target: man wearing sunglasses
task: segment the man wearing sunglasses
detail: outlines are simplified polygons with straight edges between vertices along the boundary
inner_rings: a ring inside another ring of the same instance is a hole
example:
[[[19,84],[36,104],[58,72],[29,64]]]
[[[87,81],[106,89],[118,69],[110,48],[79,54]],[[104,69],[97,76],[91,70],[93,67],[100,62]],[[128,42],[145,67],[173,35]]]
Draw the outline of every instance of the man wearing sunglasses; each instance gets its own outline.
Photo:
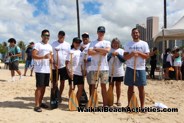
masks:
[[[32,56],[34,60],[34,69],[36,76],[35,74],[36,79],[36,83],[35,100],[35,106],[34,111],[38,112],[42,112],[42,109],[40,108],[48,108],[48,106],[42,102],[44,95],[46,86],[49,86],[50,74],[50,65],[52,62],[52,48],[50,44],[49,43],[48,44],[50,35],[49,30],[43,30],[41,34],[42,41],[38,43],[36,43],[34,47],[32,52]]]
[[[59,102],[63,101],[62,100],[62,94],[64,89],[65,81],[65,80],[69,79],[69,77],[67,73],[65,63],[67,55],[70,51],[70,45],[69,43],[65,41],[65,32],[63,31],[59,31],[58,34],[58,40],[57,40],[52,43],[53,55],[54,60],[53,75],[53,83],[54,89],[52,90],[57,90],[58,82],[57,84],[56,75],[56,69],[58,69],[58,75],[59,73],[58,78],[59,76],[60,80],[59,97],[57,98],[59,98]],[[57,51],[58,53],[58,65],[57,62]]]

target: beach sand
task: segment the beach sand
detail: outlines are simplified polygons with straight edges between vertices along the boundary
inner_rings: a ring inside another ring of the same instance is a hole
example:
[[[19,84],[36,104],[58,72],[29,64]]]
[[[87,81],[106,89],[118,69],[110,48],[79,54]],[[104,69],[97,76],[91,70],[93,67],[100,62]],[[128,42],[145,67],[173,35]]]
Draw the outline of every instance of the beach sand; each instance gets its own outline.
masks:
[[[156,102],[160,102],[166,105],[170,108],[178,108],[178,112],[153,112],[133,114],[122,112],[99,112],[91,113],[87,112],[87,113],[83,112],[83,113],[75,111],[68,111],[68,82],[66,81],[64,93],[63,95],[64,99],[62,103],[60,104],[58,109],[52,110],[45,110],[44,108],[42,113],[38,113],[33,111],[34,105],[35,78],[35,76],[31,77],[27,76],[20,80],[13,82],[8,82],[10,79],[10,71],[8,70],[0,69],[0,123],[79,123],[117,123],[121,122],[132,123],[156,123],[154,122],[163,123],[184,123],[184,81],[172,81],[174,80],[166,81],[158,81],[148,80],[148,84],[146,87],[146,95],[145,106],[153,107],[154,105],[151,100]],[[122,87],[121,102],[123,107],[127,106],[127,88],[122,82]],[[47,87],[44,99],[49,106],[50,88],[51,87]],[[99,98],[99,102],[102,102],[100,87],[100,85],[98,89]],[[88,87],[86,82],[85,87],[88,93]],[[138,98],[138,93],[136,88],[136,94]],[[16,76],[16,79],[19,79],[19,76]],[[30,71],[29,70],[27,74],[28,76]],[[23,72],[23,69],[20,70]]]

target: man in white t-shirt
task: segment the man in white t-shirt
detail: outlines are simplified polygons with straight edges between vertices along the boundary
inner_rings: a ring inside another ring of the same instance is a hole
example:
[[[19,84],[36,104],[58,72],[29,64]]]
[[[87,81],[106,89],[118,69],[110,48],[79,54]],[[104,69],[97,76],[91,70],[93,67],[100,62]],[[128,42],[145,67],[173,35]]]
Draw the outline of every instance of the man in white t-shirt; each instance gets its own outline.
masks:
[[[50,76],[50,65],[53,61],[52,60],[52,48],[50,44],[48,43],[50,35],[50,34],[48,30],[43,30],[41,35],[42,39],[42,41],[38,43],[36,43],[34,47],[32,52],[32,56],[34,60],[34,69],[36,76],[36,83],[35,100],[35,106],[34,111],[38,112],[42,112],[42,109],[40,108],[48,108],[48,106],[46,104],[42,103],[43,98],[45,91],[46,86],[49,86]]]
[[[84,32],[82,35],[82,41],[80,50],[83,51],[84,51],[84,49],[89,47],[90,44],[89,35],[87,32]]]
[[[140,33],[138,29],[137,28],[133,28],[135,29],[132,29],[132,35],[133,41],[128,42],[125,47],[124,56],[125,61],[126,59],[126,65],[127,65],[125,74],[125,78],[124,82],[128,87],[128,105],[129,105],[131,97],[134,92],[134,85],[138,87],[139,92],[139,96],[141,105],[141,108],[144,108],[144,104],[145,96],[144,87],[146,84],[146,74],[145,67],[146,59],[149,58],[149,53],[150,51],[148,45],[145,41],[140,40]],[[134,67],[135,57],[136,59],[136,68],[135,66],[136,72],[136,79],[134,83]]]
[[[91,56],[88,55],[88,51],[90,43],[89,36],[90,35],[86,32],[85,31],[82,35],[82,41],[80,51],[81,49],[82,53],[85,65],[84,63],[85,66],[86,64],[85,68],[86,68],[84,72],[84,65],[83,68],[83,72],[84,76],[86,76],[88,84],[89,84],[89,94],[91,97],[91,86],[90,82],[91,84],[91,79],[88,68],[89,68],[89,67],[91,63]]]
[[[97,30],[98,38],[98,39],[90,43],[89,50],[88,49],[88,54],[92,56],[91,60],[91,64],[89,68],[90,73],[91,77],[91,83],[92,87],[91,89],[92,95],[93,95],[95,87],[96,80],[94,79],[96,78],[95,76],[97,72],[98,68],[98,64],[100,60],[100,56],[101,58],[101,64],[99,74],[99,78],[101,81],[101,85],[103,101],[103,106],[107,106],[107,96],[106,83],[108,83],[108,72],[109,68],[107,58],[108,53],[110,50],[111,46],[109,41],[104,40],[105,31],[105,27],[103,26],[99,26]]]
[[[69,79],[69,77],[67,73],[65,64],[67,55],[70,51],[70,47],[71,47],[69,43],[65,41],[65,32],[63,31],[59,31],[58,36],[58,40],[54,42],[51,44],[53,49],[54,66],[53,69],[53,87],[55,88],[54,91],[58,85],[57,85],[58,83],[56,81],[56,68],[58,68],[58,75],[59,73],[58,77],[60,78],[60,84],[59,99],[60,103],[61,101],[61,97],[64,89],[65,81],[65,80]],[[56,64],[57,62],[57,50],[58,52],[58,65]]]

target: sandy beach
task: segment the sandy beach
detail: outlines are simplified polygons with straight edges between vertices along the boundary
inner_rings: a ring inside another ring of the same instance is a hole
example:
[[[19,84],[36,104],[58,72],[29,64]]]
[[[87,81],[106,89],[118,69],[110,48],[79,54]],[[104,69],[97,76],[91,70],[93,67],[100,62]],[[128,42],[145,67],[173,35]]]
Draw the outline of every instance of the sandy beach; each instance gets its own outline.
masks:
[[[33,111],[34,105],[35,78],[35,76],[31,77],[27,76],[20,80],[18,76],[16,76],[17,81],[13,82],[9,82],[10,76],[10,70],[0,69],[0,122],[3,123],[63,123],[78,123],[76,122],[85,123],[117,123],[121,122],[134,123],[156,123],[154,122],[163,123],[184,123],[184,93],[183,95],[184,89],[184,81],[176,81],[172,80],[168,81],[148,80],[148,84],[146,87],[146,95],[145,106],[151,107],[155,105],[150,101],[152,100],[156,102],[160,102],[164,104],[170,108],[178,108],[178,112],[159,112],[161,113],[152,112],[135,114],[131,114],[123,112],[103,112],[87,113],[83,112],[83,113],[75,111],[68,111],[68,82],[66,81],[65,89],[63,95],[64,99],[62,103],[60,104],[58,109],[52,110],[45,110],[44,108],[42,113],[38,113]],[[122,82],[122,87],[121,102],[123,107],[127,106],[127,88]],[[44,100],[49,106],[50,87],[48,87],[46,91]],[[98,89],[99,98],[99,102],[102,102],[100,87]],[[88,93],[88,87],[86,82],[85,87]],[[136,94],[138,98],[138,93],[136,88]],[[27,74],[29,76],[29,70]],[[20,70],[23,72],[23,69]]]

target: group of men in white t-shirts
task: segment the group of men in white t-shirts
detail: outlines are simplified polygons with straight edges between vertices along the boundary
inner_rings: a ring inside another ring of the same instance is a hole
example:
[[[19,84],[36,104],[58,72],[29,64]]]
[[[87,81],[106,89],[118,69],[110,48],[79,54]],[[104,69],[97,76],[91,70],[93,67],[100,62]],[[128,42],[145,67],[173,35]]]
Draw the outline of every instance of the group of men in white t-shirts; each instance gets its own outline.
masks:
[[[104,39],[105,34],[106,30],[104,26],[99,26],[97,29],[97,40],[89,42],[89,33],[82,33],[82,40],[79,38],[74,38],[72,44],[72,49],[69,43],[65,41],[65,32],[61,30],[58,34],[58,40],[54,41],[50,46],[49,41],[50,34],[48,30],[43,30],[41,34],[42,40],[41,42],[35,44],[32,54],[34,61],[34,70],[36,74],[36,81],[35,102],[35,106],[34,111],[38,112],[42,112],[42,108],[49,108],[46,104],[42,102],[45,91],[45,87],[49,85],[50,77],[50,62],[52,65],[52,74],[54,86],[55,87],[59,86],[56,79],[56,70],[57,68],[60,80],[60,85],[59,89],[60,101],[62,101],[62,95],[64,90],[65,84],[65,80],[69,80],[69,84],[71,85],[71,72],[69,67],[70,57],[71,51],[73,54],[73,75],[74,85],[77,85],[78,88],[77,97],[79,99],[81,95],[81,91],[84,87],[84,83],[83,76],[86,76],[89,87],[89,92],[91,96],[95,90],[96,78],[95,76],[99,67],[99,77],[103,102],[103,106],[107,106],[107,89],[106,85],[111,79],[113,77],[111,84],[116,86],[117,102],[116,101],[117,106],[121,106],[120,96],[121,94],[121,83],[123,80],[128,87],[128,104],[129,106],[130,99],[134,91],[134,85],[138,87],[141,106],[141,108],[144,108],[144,86],[146,85],[145,66],[145,61],[149,56],[149,48],[147,43],[139,39],[140,35],[139,30],[136,28],[132,29],[132,35],[133,41],[128,42],[126,46],[125,44],[124,50],[120,48],[120,41],[118,38],[114,38],[111,42]],[[136,69],[136,81],[133,81],[134,69]],[[85,65],[79,66],[85,62],[86,64],[86,71],[82,71]],[[126,72],[124,72],[123,65],[126,60]],[[134,64],[136,56],[136,68],[135,68]],[[57,60],[57,52],[58,54],[58,63]],[[99,66],[100,61],[100,68]]]

